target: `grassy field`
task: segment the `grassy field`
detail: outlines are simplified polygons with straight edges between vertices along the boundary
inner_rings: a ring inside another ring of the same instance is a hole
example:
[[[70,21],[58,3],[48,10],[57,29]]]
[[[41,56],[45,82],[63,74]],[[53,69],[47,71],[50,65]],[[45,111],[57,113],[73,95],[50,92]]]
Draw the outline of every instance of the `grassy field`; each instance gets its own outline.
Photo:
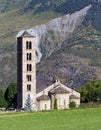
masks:
[[[86,109],[81,109],[69,110],[57,111],[45,112],[29,113],[25,113],[11,114],[7,115],[9,114],[0,115],[0,130],[101,130],[101,109],[99,108],[88,108]]]

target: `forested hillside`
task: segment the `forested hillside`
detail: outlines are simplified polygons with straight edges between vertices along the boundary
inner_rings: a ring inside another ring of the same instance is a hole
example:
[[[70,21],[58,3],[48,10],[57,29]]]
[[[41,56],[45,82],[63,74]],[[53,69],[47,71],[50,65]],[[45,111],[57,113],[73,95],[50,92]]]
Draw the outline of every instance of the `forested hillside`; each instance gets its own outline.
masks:
[[[34,28],[37,25],[46,24],[51,20],[58,17],[66,15],[69,13],[71,17],[72,21],[76,18],[79,13],[76,15],[71,15],[73,14],[78,11],[78,12],[86,7],[91,5],[90,9],[88,10],[86,16],[83,15],[83,21],[70,33],[66,32],[65,38],[60,40],[59,38],[61,34],[51,28],[44,36],[40,43],[44,43],[45,46],[41,45],[41,50],[46,48],[45,53],[45,58],[42,57],[41,62],[37,64],[37,79],[41,81],[41,85],[45,86],[45,83],[49,84],[54,81],[54,77],[59,77],[62,82],[73,87],[78,88],[83,85],[94,77],[101,79],[101,42],[101,0],[1,0],[0,3],[0,55],[0,83],[1,83],[0,87],[6,87],[9,82],[16,81],[16,36],[19,31],[26,29]],[[49,55],[46,53],[51,46],[52,44],[55,50]],[[62,27],[64,25],[60,23],[61,27],[61,30],[64,31]],[[55,22],[55,26],[59,25]],[[80,19],[76,20],[80,22]],[[71,26],[73,26],[72,23],[71,21]],[[67,26],[64,27],[67,28]],[[40,84],[40,82],[37,83]]]

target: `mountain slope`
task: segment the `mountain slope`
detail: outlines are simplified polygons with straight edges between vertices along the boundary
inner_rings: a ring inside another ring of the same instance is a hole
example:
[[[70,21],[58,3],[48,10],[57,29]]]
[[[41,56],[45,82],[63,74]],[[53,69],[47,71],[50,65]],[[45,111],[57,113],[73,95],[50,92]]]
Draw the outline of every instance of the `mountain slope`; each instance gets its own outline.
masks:
[[[86,83],[94,77],[98,77],[97,68],[90,66],[95,66],[94,61],[95,54],[97,57],[98,55],[98,62],[96,58],[96,65],[99,66],[101,65],[100,62],[101,62],[100,58],[101,54],[100,50],[99,50],[101,46],[100,41],[101,37],[100,32],[96,31],[92,26],[85,28],[83,24],[82,23],[86,16],[92,6],[90,5],[85,7],[85,8],[70,15],[66,15],[62,17],[57,18],[45,24],[28,30],[28,32],[34,35],[36,34],[37,41],[37,45],[38,45],[36,49],[38,57],[38,63],[40,60],[42,55],[42,62],[38,64],[37,79],[37,86],[40,86],[40,90],[47,85],[51,84],[53,80],[57,77],[58,78],[67,85],[77,89]],[[20,32],[19,32],[18,36],[22,34],[24,32],[22,31]],[[93,44],[96,43],[96,45]]]
[[[18,9],[19,9],[23,8],[27,6],[29,2],[29,0],[0,0],[0,13],[2,13],[13,10]]]
[[[46,0],[41,1],[43,0],[31,0],[24,10],[26,11],[33,10],[34,13],[40,13],[40,12],[52,10],[53,11],[64,14],[71,13],[75,13],[73,12],[78,11],[80,10],[86,6],[87,6],[93,2],[90,0],[50,0],[52,1]]]
[[[101,79],[100,71],[101,67],[101,42],[100,44],[101,38],[101,16],[100,18],[101,12],[101,0],[55,0],[36,0],[5,0],[3,1],[1,0],[0,7],[0,54],[1,52],[0,61],[0,83],[1,83],[0,87],[6,87],[9,82],[16,81],[16,49],[15,38],[17,34],[20,30],[27,29],[32,33],[36,30],[39,30],[38,44],[37,49],[39,56],[39,61],[41,57],[41,62],[37,64],[37,75],[38,83],[41,81],[42,87],[49,84],[53,81],[55,77],[59,77],[64,83],[77,88],[81,87],[85,83],[92,78],[96,76]],[[54,18],[61,16],[63,16],[60,18],[55,19]],[[34,27],[41,24],[43,25]],[[43,33],[39,31],[45,31]],[[54,20],[47,22],[52,19]],[[46,64],[49,63],[49,66]],[[86,12],[84,11],[86,8]],[[66,16],[63,14],[67,14]],[[77,59],[76,61],[73,59]],[[42,53],[42,58],[41,56]]]
[[[36,26],[36,27],[29,30],[27,31],[33,35],[36,35],[37,41],[37,45],[35,46],[37,46],[36,50],[38,55],[39,55],[39,61],[41,57],[41,56],[46,57],[50,55],[53,51],[61,46],[62,42],[64,42],[69,35],[73,33],[75,29],[76,29],[80,26],[84,19],[87,13],[91,7],[91,5],[90,5],[86,7],[85,8],[70,15],[68,14],[62,17],[61,17],[54,19],[47,23],[40,26]],[[18,36],[22,35],[23,31],[22,31],[20,32],[19,32]],[[38,45],[41,48],[39,49],[38,50]]]

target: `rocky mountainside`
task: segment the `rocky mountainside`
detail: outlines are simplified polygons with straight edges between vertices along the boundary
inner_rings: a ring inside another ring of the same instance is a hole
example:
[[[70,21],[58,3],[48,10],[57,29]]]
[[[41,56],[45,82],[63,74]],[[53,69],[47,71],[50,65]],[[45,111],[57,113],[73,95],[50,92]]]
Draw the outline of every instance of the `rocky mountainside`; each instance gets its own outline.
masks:
[[[6,0],[3,3],[2,9],[0,7],[2,26],[4,20],[10,19],[9,26],[5,26],[4,31],[1,25],[0,27],[2,31],[0,38],[1,45],[0,50],[1,55],[0,58],[0,66],[1,68],[0,73],[0,77],[1,87],[6,87],[9,82],[16,81],[16,44],[14,43],[15,39],[14,37],[16,36],[18,31],[20,31],[18,35],[22,35],[20,34],[23,33],[23,29],[28,29],[29,33],[36,35],[37,40],[36,41],[37,66],[37,86],[39,86],[40,90],[53,82],[55,78],[59,78],[63,83],[67,85],[77,89],[83,85],[94,77],[101,79],[101,58],[100,60],[101,54],[101,16],[100,18],[101,12],[101,0],[55,0],[57,1],[51,0],[52,1],[46,0],[25,0],[24,4],[22,0],[8,0],[8,5]],[[58,16],[62,17],[54,18]],[[15,14],[16,12],[16,18]],[[34,26],[37,25],[39,26]]]
[[[70,14],[65,15],[61,17],[54,19],[47,23],[40,26],[37,26],[33,28],[28,30],[28,31],[31,35],[35,35],[37,39],[36,48],[38,62],[40,61],[41,57],[45,57],[43,58],[50,56],[52,53],[53,52],[57,49],[61,49],[62,41],[63,43],[66,39],[67,41],[67,36],[69,39],[69,35],[71,35],[74,31],[75,30],[80,26],[84,19],[88,11],[91,7],[91,5],[90,5],[86,7],[85,8],[70,15]],[[23,31],[19,32],[18,36],[21,35],[22,35]]]

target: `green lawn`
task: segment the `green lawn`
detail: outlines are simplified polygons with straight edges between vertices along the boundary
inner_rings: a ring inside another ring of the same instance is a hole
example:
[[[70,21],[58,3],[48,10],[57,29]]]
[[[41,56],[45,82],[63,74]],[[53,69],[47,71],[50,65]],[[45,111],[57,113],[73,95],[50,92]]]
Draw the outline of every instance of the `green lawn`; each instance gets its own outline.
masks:
[[[57,111],[45,112],[29,113],[25,113],[5,115],[0,115],[0,130],[101,130],[101,109],[99,108],[90,108],[88,109],[81,109],[69,110]]]

